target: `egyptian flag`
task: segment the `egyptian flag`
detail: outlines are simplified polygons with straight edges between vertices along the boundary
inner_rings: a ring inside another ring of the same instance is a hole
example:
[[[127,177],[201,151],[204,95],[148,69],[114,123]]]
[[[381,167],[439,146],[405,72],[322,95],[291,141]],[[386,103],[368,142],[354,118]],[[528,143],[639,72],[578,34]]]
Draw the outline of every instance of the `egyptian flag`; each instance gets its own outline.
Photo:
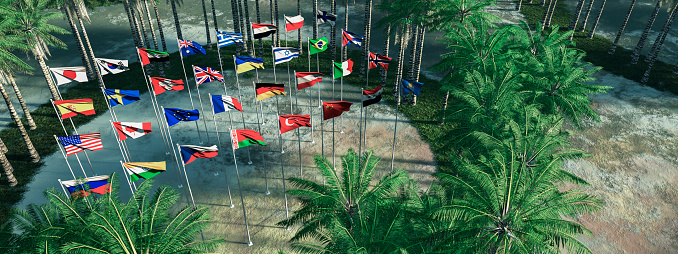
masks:
[[[198,158],[212,158],[218,156],[218,150],[216,145],[208,147],[204,147],[191,145],[181,145],[180,147],[182,158],[184,165],[186,165],[192,162]]]
[[[299,29],[303,27],[304,19],[301,15],[297,15],[299,16],[291,16],[293,17],[284,16],[286,24],[286,32],[287,32]]]
[[[392,58],[374,53],[370,52],[369,55],[369,69],[372,69],[378,67],[376,66],[381,66],[384,70],[388,70],[388,65]]]
[[[142,64],[142,65],[146,65],[151,63],[149,62],[159,62],[168,61],[169,59],[169,54],[166,52],[158,51],[142,48],[137,48],[138,50],[139,57],[141,58]]]
[[[120,141],[124,141],[129,137],[135,139],[145,135],[152,132],[151,127],[151,122],[145,122],[141,123],[135,122],[112,122],[118,134]]]
[[[265,146],[264,139],[258,132],[252,130],[246,129],[237,129],[235,130],[231,130],[231,134],[232,144],[233,149],[236,149],[244,147],[255,144],[259,144],[260,145]]]
[[[296,72],[297,84],[297,90],[299,90],[313,86],[314,84],[318,82],[322,82],[322,77],[324,74],[317,72]]]
[[[61,181],[62,185],[67,188],[72,197],[86,197],[92,193],[105,194],[111,192],[111,188],[110,184],[108,180],[110,176],[108,175],[89,177],[82,179],[71,180],[65,181]]]
[[[362,93],[362,106],[365,107],[377,103],[381,100],[382,96],[381,95],[383,90],[381,86],[378,86],[378,87],[371,90],[363,90]]]
[[[349,111],[352,104],[351,102],[343,101],[334,101],[330,102],[323,102],[323,119],[326,120],[339,116],[345,111]]]
[[[255,85],[257,97],[257,101],[260,101],[264,99],[272,97],[276,95],[286,95],[284,91],[285,90],[284,85],[285,84],[262,83],[256,83]]]
[[[140,179],[149,179],[161,173],[166,171],[166,161],[161,161],[159,162],[135,162],[123,163],[123,166],[126,170],[130,177],[130,181],[134,182]]]
[[[85,67],[64,67],[60,68],[48,68],[53,75],[57,84],[55,85],[61,85],[70,83],[74,81],[79,82],[87,82],[88,80]]]
[[[270,24],[266,24],[252,23],[253,35],[254,39],[257,39],[266,37],[276,32],[277,28],[278,27]]]
[[[150,79],[153,85],[154,93],[156,95],[162,94],[166,91],[179,91],[184,89],[184,82],[182,79],[178,80],[173,80],[165,78],[159,77],[150,77]]]
[[[279,116],[280,128],[280,132],[281,134],[298,128],[302,126],[309,127],[311,127],[310,119],[310,115],[281,115]]]

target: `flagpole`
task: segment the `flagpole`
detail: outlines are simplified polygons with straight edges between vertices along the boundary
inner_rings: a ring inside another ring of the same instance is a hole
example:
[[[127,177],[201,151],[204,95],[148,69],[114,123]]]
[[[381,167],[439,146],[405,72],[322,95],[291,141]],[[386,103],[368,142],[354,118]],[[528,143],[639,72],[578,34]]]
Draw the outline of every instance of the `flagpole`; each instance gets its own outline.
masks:
[[[244,102],[244,100],[242,98],[239,82],[239,76],[237,71],[237,67],[235,55],[231,55],[233,56],[234,66],[236,77],[236,82],[238,90],[239,98],[240,101]],[[248,152],[248,165],[251,165],[252,163],[250,150],[249,146],[247,150]],[[245,112],[241,111],[241,115],[243,127],[243,129],[246,129],[245,124],[244,113]],[[224,84],[224,88],[226,91],[226,88]],[[256,108],[256,102],[255,104],[255,110]]]
[[[211,93],[207,93],[210,99],[210,103],[213,114],[213,120],[215,127],[215,131],[217,138],[218,146],[221,146],[221,144],[217,125],[216,120],[216,114],[214,114],[214,107],[213,105]],[[230,208],[234,207],[232,200],[229,182],[228,183],[227,171],[225,170],[224,174],[230,203]],[[215,171],[216,173],[216,163],[215,159],[212,159],[214,163]],[[224,168],[226,167],[225,162],[224,160]],[[215,176],[219,174],[215,173]],[[230,114],[230,109],[229,112]]]
[[[204,114],[204,109],[200,94],[198,81],[194,71],[194,79],[196,84],[196,88],[199,99],[199,102],[201,109],[202,114]],[[209,139],[209,134],[206,123],[206,118],[203,117],[203,120],[206,132],[207,140],[208,144],[210,142]],[[194,69],[195,71],[195,66],[193,65],[192,64],[193,71]],[[204,144],[203,143],[200,139],[200,144]],[[206,67],[204,68],[208,68],[210,67]],[[196,125],[197,127],[197,123],[196,121]]]
[[[324,158],[324,109],[320,112],[321,114],[321,119],[320,117],[321,127],[321,153]],[[322,101],[321,102],[322,104]]]
[[[182,181],[180,177],[181,175],[181,171],[179,170],[177,157],[176,152],[174,148],[174,146],[172,146],[172,150],[175,160],[175,168],[177,171],[178,175],[177,175],[179,183],[178,188],[182,188],[183,186]],[[169,137],[171,143],[173,143],[173,141],[171,137],[171,133],[170,131],[169,124],[167,124],[168,137]],[[161,106],[161,109],[164,113],[164,108],[165,107]],[[188,203],[188,200],[187,201]]]
[[[307,37],[308,45],[308,72],[312,71],[311,70],[310,67],[311,69],[310,64],[311,64],[310,59],[310,54],[311,56],[310,49],[310,37]]]
[[[367,127],[366,126],[362,124],[364,103],[362,96],[364,92],[363,92],[361,88],[361,110],[359,120],[359,161],[362,156],[362,147],[363,133],[367,134],[366,133],[363,129]],[[365,89],[367,90],[369,87],[369,57],[370,55],[368,51],[366,77],[366,85]],[[367,149],[366,146],[365,149]]]
[[[253,244],[251,240],[248,223],[246,210],[243,197],[238,168],[237,164],[237,160],[235,154],[235,150],[237,149],[232,149],[233,156],[236,173],[238,185],[238,187],[241,199],[241,203],[243,210],[243,214],[245,222],[246,229],[248,240],[248,246],[252,246]],[[237,142],[237,140],[233,141],[233,137],[231,134],[231,143]],[[231,129],[232,133],[233,129]]]
[[[263,147],[260,147],[260,151],[262,155],[262,161],[264,165],[265,181],[266,191],[266,195],[269,195],[270,193],[268,186],[267,179],[267,166],[264,154],[264,150]],[[259,119],[259,114],[257,111],[257,119],[258,123],[257,125],[259,133],[263,136],[263,134],[261,130],[261,125]],[[255,95],[256,93],[256,86],[253,81],[253,85],[255,89]],[[262,113],[262,119],[263,117],[263,108],[261,109]],[[256,105],[257,103],[255,100],[255,108],[256,110]],[[261,104],[261,102],[258,103]]]
[[[293,91],[292,91],[293,89],[291,85],[290,67],[289,62],[288,60],[287,62],[287,68],[288,80],[288,84],[290,88],[289,103],[290,101],[290,114],[293,114],[292,99],[292,95]],[[296,93],[298,93],[298,90],[295,94],[295,99],[296,97]],[[298,105],[297,108],[298,110]]]
[[[196,109],[195,108],[193,101],[192,96],[190,89],[190,85],[189,87],[188,82],[187,74],[186,72],[182,54],[181,53],[181,49],[179,49],[180,53],[180,57],[182,65],[182,69],[185,77],[185,85],[187,90],[188,90],[191,103],[192,109]],[[200,144],[203,144],[201,137],[200,132],[197,121],[196,124],[196,128],[199,138]],[[177,39],[178,41],[180,40],[178,39]],[[169,125],[168,128],[169,130]]]
[[[233,123],[232,116],[230,110],[228,112],[229,116],[230,130],[233,130]],[[232,148],[232,149],[234,156],[235,157],[235,149]],[[226,168],[226,163],[224,158],[224,168]],[[239,177],[238,175],[238,185],[240,189]],[[237,163],[235,162],[235,158],[234,158],[234,164],[236,164],[236,168],[237,168]],[[231,208],[235,207],[234,206],[231,202]],[[242,192],[240,192],[241,196],[241,201],[242,199]],[[249,154],[249,145],[248,147],[248,156]],[[250,160],[249,164],[253,163]],[[229,198],[230,196],[230,191],[229,193]],[[225,174],[227,174],[226,172]],[[243,208],[244,210],[244,207]]]
[[[57,179],[66,197],[69,197],[69,195],[64,187],[62,182],[61,179]]]
[[[300,128],[297,128],[298,145],[299,157],[299,164],[300,174],[300,178],[303,178],[303,171],[301,159],[302,154],[301,145]],[[312,124],[311,125],[312,127]]]
[[[279,136],[281,153],[280,158],[281,171],[282,175],[283,189],[285,203],[286,217],[287,221],[289,218],[289,211],[287,197],[285,179],[284,171],[283,158],[283,154],[282,156],[283,150],[283,143],[281,135],[281,127],[279,123]],[[287,227],[287,230],[290,230],[290,227]],[[279,113],[277,116],[279,120]]]
[[[124,166],[123,162],[121,160],[120,162],[121,166],[123,170],[123,174],[125,177],[129,187],[130,187],[131,192],[134,196],[135,190],[135,188],[133,188],[131,182],[129,178],[129,174]]]
[[[265,125],[265,119],[263,113],[263,102],[261,101],[259,101],[260,110],[262,119],[261,121],[261,125]],[[261,82],[259,80],[258,69],[255,69],[256,75],[256,81],[257,83]],[[256,85],[255,87],[255,99],[256,97]]]
[[[256,53],[255,49],[256,49],[254,45],[255,45],[254,31],[252,30],[252,33],[250,33],[252,37],[252,52],[253,52],[252,56],[255,57],[256,57]],[[252,22],[250,22],[250,28],[252,28],[253,29]]]
[[[93,174],[96,176],[97,175],[94,171],[93,167],[85,149],[83,149],[83,151],[89,164]],[[70,121],[76,135],[80,135],[79,134],[75,126],[73,120],[72,122],[72,118],[69,118]]]
[[[114,130],[114,135],[116,139],[116,141],[118,145],[122,155],[124,161],[129,162],[129,160],[124,151],[120,143],[120,137],[117,133],[117,131],[111,120],[109,120],[109,122]]]
[[[53,135],[53,136],[57,142],[61,152],[72,175],[74,180],[77,180],[71,167],[70,164],[67,159],[67,156],[62,148],[59,143],[60,143],[56,135]],[[91,206],[87,198],[85,197],[83,197],[85,200],[89,208],[91,209]],[[85,189],[83,185],[79,183],[80,187],[84,190]],[[86,175],[85,173],[85,177],[87,177]],[[84,169],[83,172],[84,174]],[[63,189],[63,184],[62,187]]]
[[[182,166],[185,178],[187,182],[187,185],[191,199],[193,206],[194,209],[197,209],[197,206],[196,206],[190,185],[185,167],[185,165],[183,162],[183,156],[180,152],[180,154],[182,157]],[[180,150],[180,147],[178,143],[176,143],[177,150],[181,151]]]
[[[57,115],[57,119],[58,118],[66,136],[69,136],[69,133],[67,132],[63,123],[63,119],[62,119],[61,115],[55,105],[53,99],[50,99],[50,100]],[[81,162],[77,153],[75,154],[79,165],[80,165],[82,171],[85,176],[86,177],[87,177],[85,173],[84,167],[83,167]]]
[[[340,79],[340,100],[343,101],[343,75]],[[343,115],[344,114],[340,115],[340,133],[343,134]]]
[[[152,85],[149,85],[148,78],[150,77],[146,75],[145,69],[140,56],[139,54],[139,50],[137,48],[137,55],[141,66],[142,72],[146,80],[145,81],[148,89],[148,87],[150,87],[149,91],[152,91],[151,100],[161,132],[162,138],[163,138],[163,142],[166,148],[166,155],[169,155],[169,146],[171,146],[171,143],[168,144],[169,140],[166,138],[165,133],[163,129],[159,115],[159,112],[157,112],[157,108],[159,104],[157,102],[157,97],[155,97],[155,91]],[[108,102],[107,100],[107,104],[108,106]]]
[[[393,142],[392,155],[391,168],[391,172],[393,172],[394,166],[394,157],[396,142],[397,125],[398,113],[398,108],[399,106],[396,102],[396,110],[395,115],[396,115],[394,127],[394,135]]]

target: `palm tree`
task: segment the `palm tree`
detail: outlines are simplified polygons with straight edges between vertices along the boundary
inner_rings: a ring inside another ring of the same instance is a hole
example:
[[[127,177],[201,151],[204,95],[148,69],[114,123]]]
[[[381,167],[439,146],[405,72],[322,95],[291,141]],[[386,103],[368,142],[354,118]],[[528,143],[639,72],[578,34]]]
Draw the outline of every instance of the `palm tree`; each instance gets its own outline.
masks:
[[[83,35],[84,41],[89,51],[91,59],[96,59],[87,33],[82,20],[85,19],[89,22],[90,20],[88,15],[87,10],[84,5],[83,0],[74,0],[74,9]],[[93,68],[97,78],[102,76],[101,75],[99,68]],[[98,79],[101,87],[103,85],[103,81],[100,79]],[[143,19],[142,22],[143,25]]]
[[[233,29],[235,33],[242,33],[240,24],[239,19],[240,21],[238,10],[238,3],[235,2],[238,0],[231,0],[232,13],[233,25]],[[241,43],[237,43],[236,46],[236,55],[240,55],[241,47]]]
[[[257,23],[261,23],[260,10],[259,4],[259,0],[255,0],[255,5],[256,17]],[[258,41],[258,49],[260,53],[260,56],[263,56],[263,42],[262,38],[259,38]]]
[[[40,161],[40,157],[31,140],[25,128],[14,107],[3,85],[9,81],[7,80],[12,78],[8,74],[6,70],[0,70],[0,93],[5,101],[11,116],[17,126],[26,145],[33,162],[36,163]]]
[[[23,43],[23,39],[19,36],[1,34],[11,25],[11,20],[7,19],[0,19],[0,69],[4,68],[8,74],[5,78],[10,82],[21,106],[30,129],[33,130],[38,127],[35,123],[22,95],[14,79],[10,74],[20,72],[18,73],[32,74],[32,68],[9,51],[16,50],[27,52],[32,48],[28,45]]]
[[[8,150],[0,138],[1,147],[3,147],[0,151],[0,163],[2,166],[9,183],[9,186],[12,187],[16,186],[19,183],[13,174],[14,169],[7,158],[5,154]]]
[[[92,80],[95,79],[93,70],[92,69],[92,65],[88,56],[86,52],[78,29],[74,22],[72,16],[73,16],[71,8],[69,4],[64,4],[62,11],[66,16],[72,32],[76,40],[76,44],[78,48],[81,58],[83,64],[86,69],[88,79]]]
[[[554,6],[554,1],[557,1],[555,0],[549,0],[547,7],[544,11],[543,17],[541,21],[542,27],[543,25],[542,30],[544,26],[547,27],[548,27],[547,22],[548,17],[549,19],[549,15],[551,12],[553,4]]]
[[[588,3],[590,4],[587,6],[586,16],[585,14],[583,22],[578,31],[579,32],[584,32],[588,19],[590,13],[594,2],[594,0],[592,0]]]
[[[121,202],[117,196],[119,187],[115,173],[111,177],[111,192],[98,197],[91,195],[84,198],[68,197],[53,188],[43,192],[49,203],[40,206],[32,205],[26,210],[14,210],[11,220],[21,233],[12,233],[15,250],[31,250],[35,253],[55,253],[59,252],[96,253],[204,253],[213,249],[223,241],[219,239],[207,239],[203,241],[196,241],[196,235],[209,224],[209,216],[207,208],[203,207],[194,208],[187,206],[175,212],[172,209],[179,197],[179,193],[168,186],[160,186],[153,195],[149,195],[153,179],[145,180],[134,193],[133,197],[125,203]]]
[[[238,46],[236,49],[238,54],[240,54],[240,50],[243,49],[246,51],[251,52],[249,46],[248,47],[249,37],[249,30],[246,26],[245,21],[245,16],[243,12],[243,7],[240,0],[236,0],[237,2],[238,13],[239,19],[239,25],[241,28],[242,33],[244,38],[243,39],[244,43],[238,44]]]
[[[579,0],[577,5],[575,9],[575,14],[574,12],[573,17],[569,25],[568,31],[569,30],[573,30],[575,29],[582,11],[585,0]]]
[[[130,26],[130,30],[136,47],[144,47],[142,42],[140,41],[140,37],[139,32],[135,25],[136,24],[133,19],[133,15],[131,6],[130,5],[129,0],[124,0],[123,3],[126,15],[128,17],[128,21]]]
[[[650,61],[650,56],[654,54],[654,53],[663,43],[663,41],[661,41],[661,38],[666,36],[664,34],[669,31],[672,24],[674,16],[673,16],[677,6],[673,7],[675,8],[669,8],[669,14],[660,32],[655,40],[651,49],[648,55],[645,59],[646,63]],[[674,1],[677,3],[678,5],[678,1]],[[657,43],[660,42],[662,43]]]
[[[245,20],[244,21],[246,22],[244,27],[245,27],[247,33],[246,35],[245,44],[249,44],[250,40],[250,36],[253,34],[252,27],[249,14],[249,10],[247,0],[243,0],[244,10],[243,8]],[[247,50],[249,55],[253,57],[253,48],[246,47],[246,51]]]
[[[607,0],[603,0],[603,3],[602,3],[598,14],[591,30],[588,35],[588,38],[591,39],[593,38],[594,34],[598,24],[600,18],[604,9],[604,8],[606,1]]]
[[[147,0],[143,0],[143,8],[146,13],[149,25],[149,29],[151,33],[153,39],[154,45],[154,49],[159,50],[160,50],[158,46],[158,41],[156,35],[155,30],[153,26],[153,20],[150,12],[150,8],[148,6],[148,2]],[[154,0],[150,0],[152,1]]]
[[[348,30],[348,23],[349,17],[348,12],[349,14],[349,9],[348,0],[343,0],[345,7],[344,30]],[[346,61],[348,59],[347,54],[348,56],[348,48],[344,47],[342,47],[342,61]]]
[[[0,152],[4,153],[8,152],[8,149],[4,142],[0,139]]]
[[[641,52],[646,40],[649,35],[651,29],[660,9],[662,1],[657,0],[657,4],[655,6],[653,13],[648,21],[648,22],[633,52],[631,64],[636,64],[639,58]]]
[[[166,1],[170,3],[172,9],[177,37],[179,40],[183,40],[183,37],[181,29],[176,6],[180,6],[183,4],[183,0],[168,0]],[[126,1],[128,0],[124,0]]]
[[[300,55],[303,53],[303,48],[301,36],[301,29],[298,29],[297,31],[298,39],[298,49],[300,49],[301,50]],[[298,15],[301,15],[301,0],[297,0],[297,9]]]
[[[318,38],[318,24],[316,14],[317,16],[318,8],[318,0],[313,0],[313,17],[314,15],[313,24],[313,38],[316,39]]]
[[[391,24],[387,24],[386,31],[385,30],[386,37],[384,41],[384,48],[383,55],[388,57],[390,43],[391,31]],[[380,84],[385,85],[387,76],[387,71],[382,68],[380,68],[380,73],[381,77]]]
[[[629,19],[635,5],[636,1],[637,0],[632,0],[632,2],[626,15],[622,25],[619,30],[617,34],[613,43],[608,52],[608,54],[614,54],[618,43],[624,31]]]
[[[369,57],[369,49],[370,37],[372,22],[372,0],[367,0],[365,6],[364,34],[365,38],[362,44],[362,54],[360,72],[359,74],[361,78],[365,75],[367,58]]]
[[[211,47],[211,33],[209,27],[209,23],[206,8],[205,4],[205,0],[201,0],[204,18],[207,43],[207,47]]]
[[[549,10],[548,18],[546,20],[545,25],[546,27],[550,27],[551,22],[552,18],[553,15],[557,6],[557,0],[553,0],[553,5],[550,11]]]
[[[274,0],[275,10],[275,23],[274,25],[279,28],[277,29],[276,30],[275,41],[275,45],[278,46],[280,46],[280,38],[279,31],[280,33],[279,19],[280,21],[279,15],[278,0]]]

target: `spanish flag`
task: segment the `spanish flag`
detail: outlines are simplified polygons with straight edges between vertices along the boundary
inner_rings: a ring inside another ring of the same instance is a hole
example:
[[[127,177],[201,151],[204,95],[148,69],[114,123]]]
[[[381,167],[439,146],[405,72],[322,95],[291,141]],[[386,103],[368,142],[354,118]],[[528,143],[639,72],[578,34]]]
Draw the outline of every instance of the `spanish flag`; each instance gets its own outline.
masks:
[[[257,101],[260,101],[264,99],[272,97],[276,95],[286,95],[284,91],[285,90],[284,85],[285,84],[262,83],[256,83],[255,85],[257,97]]]
[[[255,69],[264,69],[263,62],[263,58],[242,57],[236,56],[235,58],[237,69],[237,74],[242,73]]]
[[[90,97],[85,99],[64,100],[58,101],[54,101],[54,104],[59,111],[63,120],[74,116],[78,114],[87,115],[94,115],[95,113],[93,101]]]

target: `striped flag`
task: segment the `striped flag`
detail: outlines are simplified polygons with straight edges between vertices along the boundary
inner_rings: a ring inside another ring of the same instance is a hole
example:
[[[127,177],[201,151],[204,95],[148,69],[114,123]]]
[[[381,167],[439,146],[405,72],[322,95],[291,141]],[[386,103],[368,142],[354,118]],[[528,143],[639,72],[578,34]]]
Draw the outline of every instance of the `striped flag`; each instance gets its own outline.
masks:
[[[274,47],[273,50],[275,62],[273,63],[276,64],[287,62],[290,61],[294,58],[299,57],[300,51],[301,50],[291,47]]]
[[[256,39],[263,38],[275,33],[277,29],[276,25],[266,24],[252,23],[253,35],[254,39]]]
[[[299,16],[291,16],[293,17],[284,16],[284,17],[286,24],[286,32],[287,32],[299,29],[303,27],[304,19],[301,15],[297,15]]]
[[[184,165],[186,165],[192,162],[198,158],[212,158],[218,156],[218,149],[216,145],[213,145],[209,147],[205,147],[190,145],[180,145],[180,149],[182,158]]]
[[[145,135],[152,132],[151,122],[112,122],[118,134],[120,141],[124,141],[129,137],[135,139]]]
[[[122,163],[130,177],[130,181],[133,182],[138,180],[142,178],[145,179],[149,179],[165,171],[166,169],[166,161],[161,161],[159,162],[136,162]]]
[[[223,47],[235,44],[236,43],[242,43],[244,44],[243,40],[243,36],[242,33],[238,33],[221,31],[217,31],[218,47]]]
[[[88,178],[81,179],[62,181],[61,182],[62,185],[67,188],[72,197],[85,197],[91,194],[90,192],[94,193],[103,194],[101,195],[111,192],[111,187],[109,181],[109,175],[101,175],[103,176],[86,177]]]
[[[238,100],[237,99],[230,96],[224,95],[213,95],[209,98],[212,102],[213,108],[213,114],[215,114],[235,109],[239,111],[243,111],[242,106]]]
[[[103,149],[100,133],[88,133],[90,134],[75,135],[60,137],[57,138],[63,146],[66,151],[66,156],[81,152],[84,149],[95,151]]]
[[[322,77],[324,74],[317,72],[296,72],[297,84],[297,90],[299,90],[313,86],[314,84],[318,82],[322,82]]]
[[[260,134],[260,133],[252,130],[246,129],[236,129],[231,131],[232,149],[236,149],[244,147],[255,144],[259,144],[260,145],[265,146],[264,138]]]

